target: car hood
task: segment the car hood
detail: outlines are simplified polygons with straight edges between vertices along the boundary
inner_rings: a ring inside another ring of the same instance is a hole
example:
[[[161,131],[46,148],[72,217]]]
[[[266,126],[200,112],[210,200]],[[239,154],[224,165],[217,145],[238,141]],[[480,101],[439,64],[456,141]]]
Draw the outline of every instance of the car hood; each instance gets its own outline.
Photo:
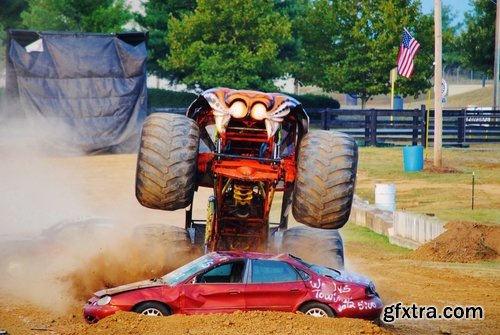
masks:
[[[106,295],[114,295],[120,293],[134,290],[144,288],[160,286],[165,286],[164,282],[160,279],[149,279],[151,280],[146,280],[132,283],[98,291],[93,294],[99,298]]]
[[[359,284],[367,286],[370,284],[371,280],[370,278],[364,275],[356,273],[343,271],[341,270],[337,270],[340,274],[340,276],[336,277],[335,278],[336,281]]]

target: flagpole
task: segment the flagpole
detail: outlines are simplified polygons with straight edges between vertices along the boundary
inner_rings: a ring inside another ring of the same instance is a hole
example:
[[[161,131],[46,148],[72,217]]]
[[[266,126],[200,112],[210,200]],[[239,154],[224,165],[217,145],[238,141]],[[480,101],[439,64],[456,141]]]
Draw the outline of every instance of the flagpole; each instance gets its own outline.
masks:
[[[394,90],[397,73],[397,67],[392,69],[391,69],[390,73],[391,89],[391,110],[395,109],[394,108]]]

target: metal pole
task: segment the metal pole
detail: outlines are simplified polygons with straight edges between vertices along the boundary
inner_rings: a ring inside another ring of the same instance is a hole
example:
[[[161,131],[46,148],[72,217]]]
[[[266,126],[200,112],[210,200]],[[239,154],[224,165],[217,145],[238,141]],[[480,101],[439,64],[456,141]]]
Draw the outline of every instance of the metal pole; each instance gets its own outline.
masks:
[[[472,175],[472,186],[471,203],[471,209],[474,210],[475,191],[475,172],[473,172]]]
[[[499,101],[500,99],[499,82],[499,73],[500,51],[500,45],[499,47],[500,41],[500,1],[496,0],[496,13],[495,48],[494,72],[494,93],[493,110],[497,110],[500,105]]]
[[[442,106],[441,81],[442,83],[442,35],[441,0],[434,0],[434,12],[435,34],[435,56],[434,79],[434,108],[435,112],[434,119],[434,166],[440,168],[442,165]]]

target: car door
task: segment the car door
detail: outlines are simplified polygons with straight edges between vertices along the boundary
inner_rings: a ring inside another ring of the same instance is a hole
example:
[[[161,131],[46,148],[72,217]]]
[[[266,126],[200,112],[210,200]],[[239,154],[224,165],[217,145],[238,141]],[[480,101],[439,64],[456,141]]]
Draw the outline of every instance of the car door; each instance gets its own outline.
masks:
[[[184,313],[189,314],[220,313],[228,313],[245,309],[245,303],[243,291],[244,287],[243,278],[243,273],[245,269],[245,264],[244,260],[238,260],[216,265],[205,271],[197,275],[195,279],[190,283],[185,284],[183,288],[183,297],[181,301],[181,307]]]
[[[276,260],[258,259],[252,259],[248,278],[248,282],[245,289],[246,310],[266,310],[291,312],[298,303],[302,302],[307,292],[306,286],[296,270],[291,265],[286,262]]]

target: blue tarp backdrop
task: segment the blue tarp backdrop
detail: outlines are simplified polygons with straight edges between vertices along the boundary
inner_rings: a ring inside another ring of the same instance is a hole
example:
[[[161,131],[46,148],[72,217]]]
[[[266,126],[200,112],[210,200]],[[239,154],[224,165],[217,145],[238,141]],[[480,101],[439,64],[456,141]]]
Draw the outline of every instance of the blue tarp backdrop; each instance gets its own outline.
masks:
[[[105,34],[42,32],[11,30],[9,34],[9,40],[7,66],[7,98],[15,100],[21,112],[31,124],[50,124],[51,129],[64,129],[64,135],[52,139],[58,147],[71,148],[87,154],[105,152],[131,152],[137,149],[141,125],[147,109],[146,68],[146,33]]]

